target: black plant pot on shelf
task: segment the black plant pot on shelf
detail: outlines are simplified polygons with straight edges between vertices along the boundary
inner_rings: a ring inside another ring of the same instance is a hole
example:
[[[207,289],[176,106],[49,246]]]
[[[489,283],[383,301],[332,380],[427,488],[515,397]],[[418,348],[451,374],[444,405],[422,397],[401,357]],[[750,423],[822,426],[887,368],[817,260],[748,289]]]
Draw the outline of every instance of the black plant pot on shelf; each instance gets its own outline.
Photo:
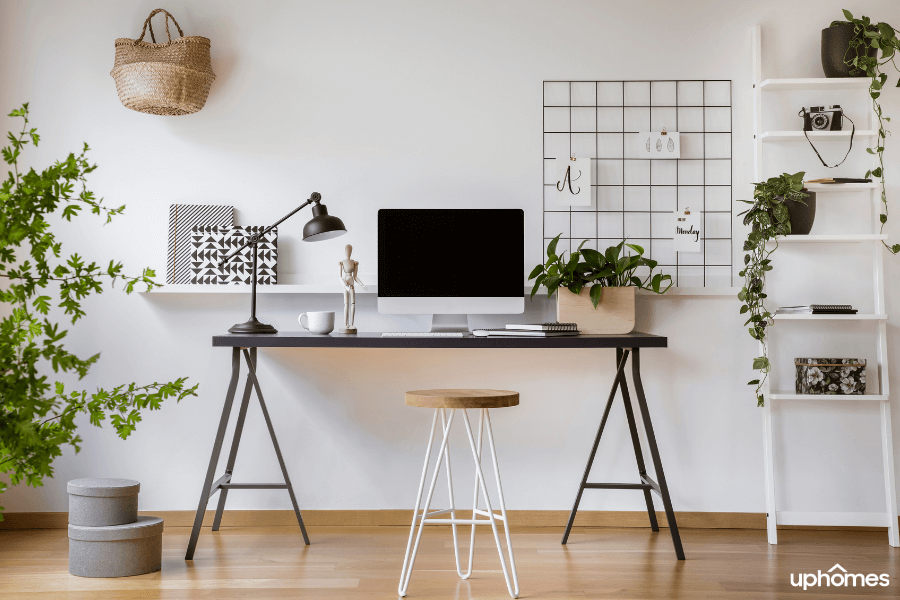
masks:
[[[843,23],[822,30],[821,43],[821,57],[823,69],[826,76],[830,78],[843,77],[860,77],[865,76],[865,72],[858,68],[849,66],[843,61],[852,57],[855,50],[848,53],[850,41],[854,38],[855,26],[851,23]],[[878,50],[866,44],[868,56],[875,56]]]
[[[806,235],[810,233],[814,222],[816,209],[816,193],[804,190],[807,196],[802,199],[805,204],[801,202],[788,199],[785,203],[788,209],[792,235]]]

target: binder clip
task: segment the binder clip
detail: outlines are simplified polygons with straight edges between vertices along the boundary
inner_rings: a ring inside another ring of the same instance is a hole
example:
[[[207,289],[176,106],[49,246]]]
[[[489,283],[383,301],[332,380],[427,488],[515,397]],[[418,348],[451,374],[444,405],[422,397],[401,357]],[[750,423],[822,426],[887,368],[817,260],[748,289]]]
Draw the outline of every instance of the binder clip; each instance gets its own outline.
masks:
[[[677,221],[685,221],[687,220],[683,217],[690,215],[690,210],[688,206],[684,211],[683,214],[684,216],[679,217],[678,216]]]

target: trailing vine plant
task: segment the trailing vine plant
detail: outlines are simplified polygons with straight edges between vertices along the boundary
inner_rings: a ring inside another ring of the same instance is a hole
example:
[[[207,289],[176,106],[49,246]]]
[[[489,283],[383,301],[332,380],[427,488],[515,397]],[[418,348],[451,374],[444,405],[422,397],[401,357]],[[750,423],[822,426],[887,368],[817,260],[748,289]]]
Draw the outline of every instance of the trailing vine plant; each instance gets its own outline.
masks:
[[[759,341],[762,351],[761,355],[753,359],[753,369],[760,372],[760,376],[747,384],[755,387],[757,406],[764,406],[765,398],[761,391],[771,369],[767,349],[767,328],[771,323],[772,315],[765,306],[765,286],[766,274],[773,270],[771,255],[778,249],[777,236],[791,234],[791,229],[787,201],[795,201],[805,205],[804,198],[809,195],[803,191],[804,171],[791,175],[786,173],[755,185],[753,200],[738,200],[753,206],[739,215],[744,215],[743,223],[752,227],[743,245],[744,257],[744,268],[738,274],[744,278],[744,284],[737,297],[743,302],[739,313],[749,315],[745,323],[752,338]],[[769,241],[775,242],[770,246],[766,246]]]
[[[880,179],[881,197],[883,209],[880,219],[882,233],[887,220],[888,212],[885,184],[883,156],[887,131],[884,122],[889,122],[891,118],[883,116],[881,107],[878,100],[888,77],[886,73],[882,72],[881,67],[889,62],[897,69],[895,57],[900,48],[900,41],[897,37],[897,30],[887,23],[881,22],[874,24],[868,16],[857,19],[845,8],[843,12],[846,21],[832,21],[831,26],[850,24],[854,26],[854,35],[845,54],[844,63],[851,68],[851,74],[870,77],[869,93],[878,122],[877,138],[875,148],[867,148],[867,152],[878,157],[878,166],[874,169],[867,171],[865,178],[872,176]],[[890,245],[883,243],[893,254],[900,253],[900,244]],[[878,50],[881,50],[881,62],[879,62]],[[900,87],[899,79],[896,87]]]
[[[134,431],[143,410],[158,410],[164,400],[196,396],[197,384],[189,388],[184,377],[165,383],[127,383],[91,392],[81,389],[69,389],[63,382],[47,380],[52,373],[84,378],[101,355],[82,358],[68,351],[62,343],[67,334],[51,316],[51,304],[56,304],[74,325],[85,313],[80,302],[119,281],[128,295],[139,285],[149,290],[157,286],[151,268],[134,277],[124,274],[122,262],[112,261],[104,268],[75,254],[65,255],[49,223],[56,216],[70,221],[84,208],[108,221],[123,212],[124,207],[108,208],[87,189],[86,176],[97,168],[86,160],[87,146],[41,171],[20,168],[21,154],[28,144],[37,146],[40,140],[37,130],[29,127],[28,103],[8,115],[23,119],[22,131],[8,134],[9,145],[0,150],[0,156],[11,167],[5,180],[0,181],[0,285],[0,347],[0,474],[7,475],[12,486],[23,482],[38,488],[44,477],[53,476],[52,462],[62,454],[63,446],[80,447],[76,418],[85,414],[93,426],[101,426],[108,417],[117,433],[124,440]],[[7,486],[0,480],[0,494]]]

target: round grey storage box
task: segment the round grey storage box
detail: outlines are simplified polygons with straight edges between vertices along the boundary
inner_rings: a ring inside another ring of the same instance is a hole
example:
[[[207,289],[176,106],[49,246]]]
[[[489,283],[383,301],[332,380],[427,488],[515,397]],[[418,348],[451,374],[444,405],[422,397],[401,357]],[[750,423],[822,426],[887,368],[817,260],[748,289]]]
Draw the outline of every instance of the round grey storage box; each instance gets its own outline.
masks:
[[[140,490],[140,482],[126,479],[109,479],[87,478],[68,481],[67,489],[69,496],[69,525],[96,527],[112,526],[133,523],[138,520],[138,494]]]
[[[139,575],[159,571],[161,566],[163,519],[141,515],[135,523],[106,527],[83,527],[70,524],[68,528],[69,546],[69,572],[73,575],[84,577],[119,577]]]

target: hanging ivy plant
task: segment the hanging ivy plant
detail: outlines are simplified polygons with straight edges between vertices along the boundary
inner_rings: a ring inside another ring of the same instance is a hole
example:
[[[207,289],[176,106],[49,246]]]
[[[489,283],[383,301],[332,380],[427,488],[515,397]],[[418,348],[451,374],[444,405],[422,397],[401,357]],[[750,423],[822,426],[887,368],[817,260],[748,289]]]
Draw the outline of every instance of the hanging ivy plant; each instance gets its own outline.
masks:
[[[771,369],[767,353],[767,328],[771,323],[772,315],[765,306],[765,284],[766,274],[773,270],[771,257],[778,246],[776,236],[791,234],[791,228],[787,201],[794,201],[806,204],[804,200],[808,195],[803,189],[804,171],[791,175],[786,173],[755,185],[753,200],[738,200],[753,206],[739,215],[744,215],[743,223],[752,227],[743,245],[744,257],[744,269],[738,273],[744,280],[744,285],[737,296],[742,303],[739,313],[749,315],[745,323],[752,338],[760,342],[762,355],[753,359],[753,369],[760,372],[760,376],[747,384],[754,386],[758,406],[764,406],[765,399],[761,391]],[[766,246],[768,241],[774,241],[774,245]]]
[[[883,209],[880,219],[882,233],[887,220],[888,210],[885,185],[883,156],[886,136],[885,122],[889,122],[891,118],[883,116],[881,107],[878,101],[882,89],[888,78],[887,74],[881,71],[881,67],[889,62],[897,69],[895,60],[896,52],[900,50],[900,40],[896,37],[897,31],[890,25],[881,21],[875,25],[867,15],[857,20],[847,9],[842,10],[847,21],[832,21],[831,26],[850,24],[854,25],[854,35],[845,54],[844,63],[850,67],[864,72],[871,80],[869,91],[874,111],[878,120],[877,140],[874,148],[867,148],[867,153],[878,156],[878,166],[866,173],[865,177],[874,176],[880,180]],[[894,254],[900,253],[900,244],[891,245],[882,242]],[[876,49],[874,56],[869,54],[869,48]],[[881,63],[878,56],[879,48],[881,52]],[[900,87],[899,79],[896,87]]]

